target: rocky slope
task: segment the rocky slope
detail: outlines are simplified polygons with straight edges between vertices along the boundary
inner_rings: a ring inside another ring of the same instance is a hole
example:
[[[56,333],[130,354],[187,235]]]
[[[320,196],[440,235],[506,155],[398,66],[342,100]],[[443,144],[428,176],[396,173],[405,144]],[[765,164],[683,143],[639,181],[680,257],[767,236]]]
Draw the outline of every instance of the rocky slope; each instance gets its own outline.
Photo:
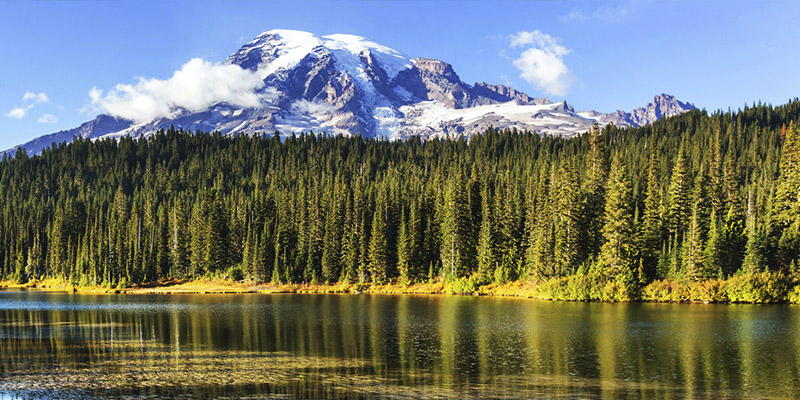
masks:
[[[426,137],[462,137],[481,132],[490,126],[501,128],[514,127],[546,134],[571,136],[588,130],[593,123],[638,126],[695,108],[693,104],[680,102],[672,96],[662,94],[646,107],[627,112],[618,111],[607,115],[593,111],[577,112],[565,102],[554,103],[546,98],[534,98],[507,86],[478,83],[471,85],[463,82],[449,63],[429,58],[411,58],[397,51],[357,36],[339,34],[320,37],[306,32],[273,29],[260,35],[228,57],[225,62],[259,74],[265,84],[261,90],[264,99],[258,107],[242,108],[221,102],[201,111],[173,110],[171,117],[139,122],[103,115],[74,129],[43,136],[22,145],[28,153],[37,153],[54,142],[68,141],[74,136],[93,138],[146,135],[173,126],[190,130],[219,131],[225,134],[248,134],[278,130],[284,134],[310,130],[335,134],[361,134],[367,137],[405,138],[414,135]]]

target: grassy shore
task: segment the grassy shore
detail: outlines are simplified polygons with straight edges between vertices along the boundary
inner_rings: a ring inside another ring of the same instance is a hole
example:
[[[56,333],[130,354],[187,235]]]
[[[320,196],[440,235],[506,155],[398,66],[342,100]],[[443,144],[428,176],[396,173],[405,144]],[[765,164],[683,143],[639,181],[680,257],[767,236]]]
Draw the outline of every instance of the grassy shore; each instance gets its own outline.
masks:
[[[539,283],[520,281],[503,284],[477,285],[465,278],[451,282],[437,281],[404,285],[398,283],[388,284],[339,283],[331,284],[284,284],[237,282],[220,278],[213,278],[190,280],[167,280],[121,288],[113,288],[98,286],[79,286],[57,279],[36,280],[23,284],[11,281],[0,281],[0,288],[16,288],[30,290],[64,291],[77,293],[152,294],[180,294],[295,293],[390,294],[446,294],[517,297],[564,301],[612,301],[731,303],[800,303],[800,277],[788,277],[778,273],[764,272],[734,276],[726,280],[711,280],[698,282],[656,281],[634,291],[623,289],[613,281],[601,281],[588,275],[579,275],[561,278],[555,278]]]
[[[272,294],[277,293],[343,293],[357,294],[362,293],[381,294],[446,294],[444,283],[423,283],[407,286],[394,284],[380,285],[348,284],[341,283],[331,284],[283,284],[238,282],[222,279],[172,280],[162,281],[122,288],[111,288],[99,286],[78,286],[58,279],[44,279],[21,284],[13,281],[0,281],[0,288],[15,289],[58,291],[81,293],[138,294],[221,294],[254,293]]]

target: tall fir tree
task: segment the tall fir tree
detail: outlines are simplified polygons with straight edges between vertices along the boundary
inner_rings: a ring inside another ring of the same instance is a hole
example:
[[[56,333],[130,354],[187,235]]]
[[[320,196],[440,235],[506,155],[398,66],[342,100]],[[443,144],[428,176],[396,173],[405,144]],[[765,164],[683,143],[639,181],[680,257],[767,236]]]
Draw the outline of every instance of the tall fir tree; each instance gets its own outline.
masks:
[[[626,166],[617,158],[613,163],[609,177],[607,199],[605,203],[605,223],[602,231],[604,240],[598,260],[599,271],[605,276],[614,277],[621,275],[633,277],[634,262],[632,255],[633,247],[635,240],[633,226],[632,189]]]
[[[656,152],[655,148],[651,148],[648,163],[645,194],[644,201],[644,209],[639,227],[640,233],[640,246],[641,262],[645,276],[649,280],[657,278],[665,278],[657,273],[657,266],[663,244],[664,236],[662,213],[663,208],[662,193]]]
[[[471,212],[466,189],[460,173],[456,171],[448,181],[445,194],[444,205],[444,213],[441,228],[442,237],[441,258],[446,277],[456,278],[471,273],[474,269],[474,255],[475,245],[472,240]]]
[[[584,223],[581,229],[583,236],[580,241],[583,245],[581,259],[588,259],[594,257],[598,252],[602,243],[602,232],[605,203],[605,187],[607,179],[607,155],[599,127],[596,123],[589,133],[589,149],[586,155],[584,171],[582,211],[581,221]]]
[[[668,191],[667,206],[667,227],[670,238],[675,239],[682,240],[683,234],[690,219],[691,211],[691,185],[688,167],[686,160],[685,147],[685,139],[681,144],[676,158],[674,163]]]

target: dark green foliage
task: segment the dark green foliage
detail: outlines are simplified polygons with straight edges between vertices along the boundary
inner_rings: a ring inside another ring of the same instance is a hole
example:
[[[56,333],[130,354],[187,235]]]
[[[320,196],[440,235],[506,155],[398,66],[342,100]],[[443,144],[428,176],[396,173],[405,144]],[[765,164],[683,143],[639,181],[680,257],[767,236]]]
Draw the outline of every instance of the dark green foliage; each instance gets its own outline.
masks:
[[[0,161],[0,277],[22,281],[52,276],[83,284],[118,286],[162,279],[214,275],[261,282],[415,282],[444,278],[448,290],[460,292],[484,284],[539,279],[554,298],[585,300],[628,300],[671,291],[649,282],[683,277],[684,297],[718,302],[724,292],[716,279],[761,274],[790,274],[800,266],[800,139],[792,122],[800,117],[799,100],[780,107],[757,105],[735,112],[707,114],[697,110],[638,129],[594,128],[589,134],[570,139],[491,129],[468,140],[388,141],[307,133],[276,140],[274,136],[236,136],[168,130],[144,139],[81,140],[53,146],[35,158],[21,154]],[[751,282],[730,288],[731,300],[747,299],[742,293],[761,286]],[[616,160],[609,174],[608,159]]]
[[[636,239],[634,235],[632,192],[627,170],[618,158],[614,160],[609,178],[607,198],[605,203],[604,224],[602,231],[604,241],[599,254],[597,266],[600,273],[608,277],[625,276],[627,280],[632,277],[634,265],[633,255]]]

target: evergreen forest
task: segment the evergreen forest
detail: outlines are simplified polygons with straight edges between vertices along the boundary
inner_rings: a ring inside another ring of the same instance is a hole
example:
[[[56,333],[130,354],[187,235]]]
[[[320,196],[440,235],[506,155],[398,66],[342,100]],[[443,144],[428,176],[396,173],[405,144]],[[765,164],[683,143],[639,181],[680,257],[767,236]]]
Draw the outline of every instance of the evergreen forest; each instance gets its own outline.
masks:
[[[141,139],[76,140],[52,146],[34,157],[21,151],[0,161],[0,278],[22,282],[53,277],[79,285],[121,287],[168,279],[219,277],[255,282],[288,283],[410,284],[445,281],[454,292],[471,293],[484,286],[523,283],[539,287],[541,297],[577,300],[642,300],[784,301],[797,294],[800,253],[800,135],[794,123],[800,116],[800,99],[781,106],[754,104],[735,111],[709,113],[696,110],[640,128],[597,127],[575,138],[541,136],[534,133],[492,129],[468,139],[408,139],[395,141],[306,133],[281,137],[278,133],[233,136],[171,129]]]

